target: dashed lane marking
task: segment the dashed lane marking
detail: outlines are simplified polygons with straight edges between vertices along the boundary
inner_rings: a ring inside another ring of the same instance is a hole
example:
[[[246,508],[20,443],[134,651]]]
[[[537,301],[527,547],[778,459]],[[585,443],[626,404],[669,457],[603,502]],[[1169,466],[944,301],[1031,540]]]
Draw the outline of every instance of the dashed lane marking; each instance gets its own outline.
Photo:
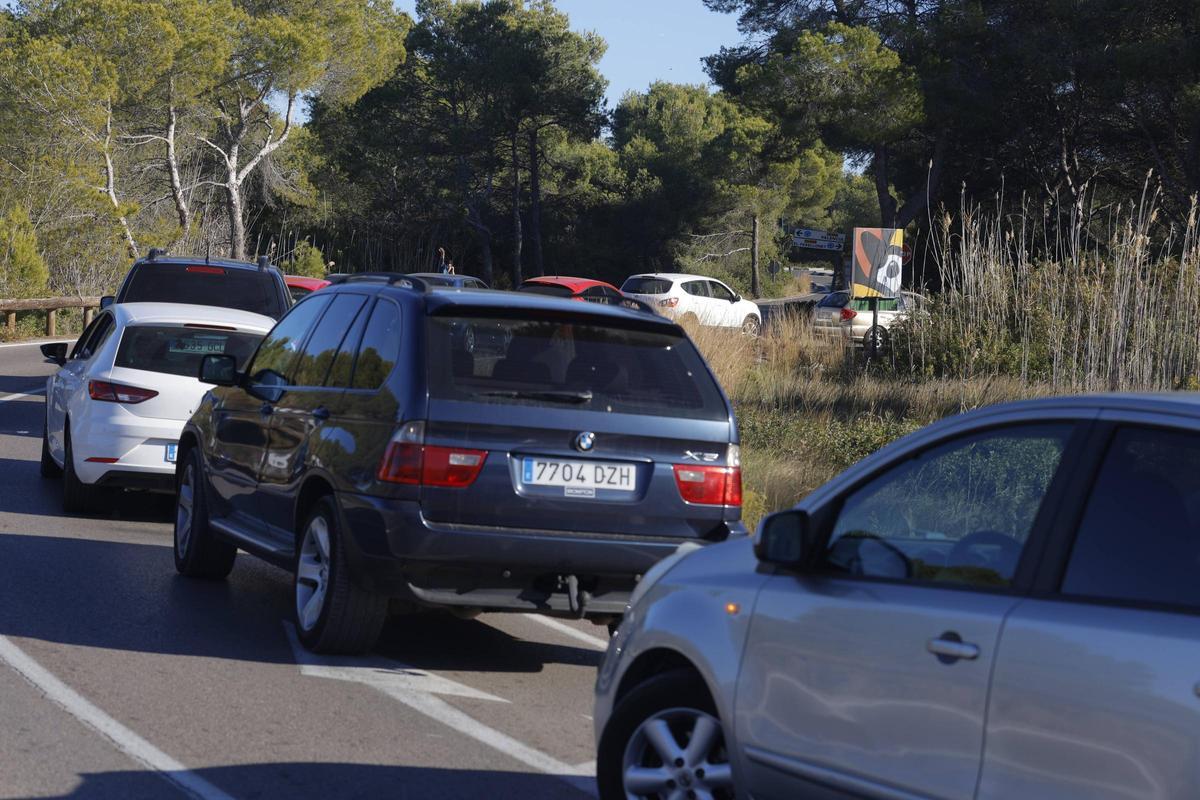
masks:
[[[608,640],[581,631],[554,618],[533,614],[523,614],[525,618],[543,625],[562,634],[587,644],[593,648],[602,651],[608,650]]]
[[[0,395],[0,403],[34,397],[45,394],[46,389],[44,386],[40,388],[33,388],[27,391],[12,393],[5,395]]]
[[[190,797],[200,800],[233,800],[230,796],[197,775],[107,714],[44,668],[6,637],[0,634],[0,659],[43,693],[46,697],[80,722],[98,733],[112,743],[118,750],[148,769],[156,772]]]

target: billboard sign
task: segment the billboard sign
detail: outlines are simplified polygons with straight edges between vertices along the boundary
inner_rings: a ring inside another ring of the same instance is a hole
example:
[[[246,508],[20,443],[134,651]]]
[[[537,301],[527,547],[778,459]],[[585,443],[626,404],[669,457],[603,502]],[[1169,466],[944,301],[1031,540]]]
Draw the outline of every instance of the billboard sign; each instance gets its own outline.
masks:
[[[902,229],[878,228],[854,228],[852,243],[851,288],[852,297],[896,297],[900,289],[904,245]]]

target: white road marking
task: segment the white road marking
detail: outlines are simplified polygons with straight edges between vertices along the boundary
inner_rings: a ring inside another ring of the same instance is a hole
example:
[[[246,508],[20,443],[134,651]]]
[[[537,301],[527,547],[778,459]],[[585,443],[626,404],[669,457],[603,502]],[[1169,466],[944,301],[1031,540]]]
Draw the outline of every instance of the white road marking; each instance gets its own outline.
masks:
[[[197,775],[107,714],[60,680],[30,657],[5,636],[0,635],[0,658],[39,690],[50,700],[76,719],[108,740],[120,751],[146,768],[157,772],[189,796],[198,800],[233,800],[230,796]]]
[[[29,390],[24,392],[18,392],[0,396],[0,403],[16,400],[35,397],[39,395],[45,394],[47,388],[43,387]]]
[[[392,668],[382,670],[374,666],[344,666],[346,662],[363,664],[363,659],[338,659],[310,654],[300,643],[291,623],[284,623],[287,636],[302,674],[361,682],[378,690],[404,705],[438,722],[539,772],[560,778],[578,790],[594,796],[593,771],[570,765],[525,744],[477,720],[430,693],[430,689],[420,688],[420,681],[400,680],[384,677],[402,675],[406,672],[419,673],[437,680],[427,686],[460,686],[461,690],[449,693],[466,697],[481,695],[486,699],[506,701],[445,679],[391,662]]]
[[[525,618],[541,624],[562,634],[587,644],[600,651],[606,651],[609,643],[607,639],[591,635],[553,618],[535,614],[522,614]]]

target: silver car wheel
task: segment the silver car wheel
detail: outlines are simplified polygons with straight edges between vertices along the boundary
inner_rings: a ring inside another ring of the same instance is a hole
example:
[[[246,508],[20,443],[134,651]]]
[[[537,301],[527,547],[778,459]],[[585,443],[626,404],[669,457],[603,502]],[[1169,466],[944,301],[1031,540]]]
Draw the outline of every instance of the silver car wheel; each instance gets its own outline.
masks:
[[[186,557],[192,534],[194,515],[195,487],[194,482],[194,467],[189,463],[185,468],[178,491],[177,508],[175,527],[175,545],[177,554],[182,558]]]
[[[304,631],[311,631],[316,625],[322,613],[328,586],[330,557],[330,538],[328,522],[320,515],[312,517],[305,533],[298,562],[295,587],[297,618]]]
[[[727,760],[720,723],[715,717],[694,708],[675,708],[662,711],[644,720],[634,732],[626,747],[622,764],[623,789],[628,800],[714,800],[733,797],[734,787],[731,768]]]

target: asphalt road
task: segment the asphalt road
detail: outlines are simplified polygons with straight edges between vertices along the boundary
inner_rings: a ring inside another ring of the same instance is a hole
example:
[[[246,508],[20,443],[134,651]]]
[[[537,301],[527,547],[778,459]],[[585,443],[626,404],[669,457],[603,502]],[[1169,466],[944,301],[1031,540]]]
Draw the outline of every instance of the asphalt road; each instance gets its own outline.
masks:
[[[393,619],[374,655],[334,660],[309,656],[294,645],[288,622],[290,581],[286,574],[243,554],[226,583],[201,583],[175,575],[171,549],[171,499],[127,492],[99,517],[68,516],[61,511],[61,484],[37,475],[46,377],[52,371],[34,345],[0,346],[0,798],[343,798],[580,798],[594,795],[591,687],[606,637],[602,628],[520,615],[486,615],[470,622],[439,614]]]

